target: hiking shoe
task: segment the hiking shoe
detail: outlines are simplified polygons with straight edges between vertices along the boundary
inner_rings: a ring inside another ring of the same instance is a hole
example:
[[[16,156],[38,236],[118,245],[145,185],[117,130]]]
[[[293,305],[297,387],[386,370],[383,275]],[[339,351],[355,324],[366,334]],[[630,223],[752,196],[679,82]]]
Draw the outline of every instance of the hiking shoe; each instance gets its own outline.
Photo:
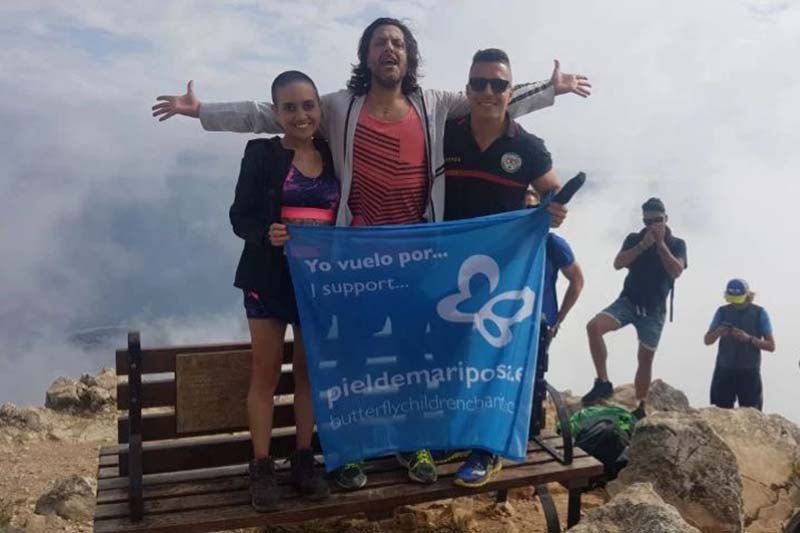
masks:
[[[431,484],[436,482],[438,478],[436,466],[431,455],[430,451],[423,449],[413,453],[408,462],[407,466],[409,478],[413,481],[425,484]]]
[[[600,401],[601,400],[609,398],[613,395],[613,384],[609,381],[603,381],[596,377],[593,387],[587,394],[582,397],[582,403],[585,405],[591,405]]]
[[[277,507],[279,500],[276,477],[274,471],[274,462],[270,457],[255,459],[250,462],[249,469],[251,504],[254,509],[259,512],[264,512],[273,510]]]
[[[327,482],[314,470],[314,457],[312,449],[301,449],[294,452],[290,457],[292,482],[299,493],[311,500],[319,500],[327,498],[330,492]]]
[[[640,402],[637,408],[634,410],[630,412],[637,420],[641,420],[647,416],[645,409],[645,407],[644,402]]]
[[[367,477],[363,470],[361,463],[348,463],[341,467],[335,471],[335,481],[337,485],[346,490],[356,490],[365,486],[367,482]]]
[[[431,450],[431,455],[433,459],[434,463],[438,465],[465,458],[469,456],[470,452],[469,450]]]
[[[502,469],[502,461],[499,456],[490,453],[482,450],[474,450],[469,456],[466,461],[457,471],[454,483],[460,486],[473,488],[482,486],[488,483],[496,473]]]

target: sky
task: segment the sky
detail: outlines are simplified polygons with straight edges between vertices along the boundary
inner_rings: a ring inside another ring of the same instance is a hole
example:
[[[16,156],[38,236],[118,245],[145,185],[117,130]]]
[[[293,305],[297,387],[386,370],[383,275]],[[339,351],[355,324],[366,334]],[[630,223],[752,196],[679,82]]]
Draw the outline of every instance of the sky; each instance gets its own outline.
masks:
[[[191,78],[202,101],[269,100],[268,85],[281,70],[300,69],[311,75],[323,93],[343,88],[362,29],[378,15],[406,18],[420,43],[425,88],[462,90],[472,54],[479,48],[500,47],[510,54],[515,82],[548,79],[556,57],[565,71],[587,73],[595,91],[589,99],[561,95],[553,107],[520,119],[526,129],[544,139],[562,178],[585,170],[590,181],[570,205],[570,216],[560,232],[570,242],[587,277],[585,290],[552,347],[549,379],[556,387],[583,394],[593,379],[584,324],[618,295],[624,275],[611,265],[625,235],[640,228],[640,203],[654,194],[665,201],[674,233],[687,241],[689,267],[676,285],[674,322],[666,324],[653,374],[686,392],[693,406],[706,406],[716,350],[701,341],[730,277],[745,277],[772,318],[778,349],[762,358],[766,410],[800,422],[798,350],[800,331],[793,318],[800,289],[796,248],[800,235],[792,216],[800,191],[800,105],[800,72],[794,64],[800,52],[800,3],[774,0],[656,1],[505,1],[500,5],[477,1],[242,1],[222,2],[0,2],[0,292],[0,403],[41,404],[47,385],[58,376],[94,372],[113,363],[113,348],[122,344],[126,329],[141,328],[144,345],[247,340],[241,295],[231,285],[241,245],[230,229],[228,214],[243,147],[252,135],[204,132],[197,121],[180,116],[159,124],[149,113],[157,94],[181,94]],[[632,381],[635,367],[636,334],[629,328],[608,336],[610,376],[615,385]]]

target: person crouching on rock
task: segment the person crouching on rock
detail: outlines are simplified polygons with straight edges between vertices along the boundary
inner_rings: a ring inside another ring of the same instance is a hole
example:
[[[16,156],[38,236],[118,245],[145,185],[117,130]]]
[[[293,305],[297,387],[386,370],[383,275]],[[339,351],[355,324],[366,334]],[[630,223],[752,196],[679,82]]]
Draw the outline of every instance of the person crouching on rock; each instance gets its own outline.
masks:
[[[754,407],[762,411],[763,403],[762,382],[760,372],[762,350],[775,352],[775,344],[770,319],[765,309],[753,303],[754,295],[744,279],[732,279],[727,285],[724,296],[728,304],[717,309],[704,339],[705,345],[711,345],[719,340],[717,357],[710,390],[710,403],[720,408],[733,408],[738,399],[739,407]]]
[[[639,403],[633,414],[639,418],[645,417],[645,403],[652,376],[652,364],[665,321],[667,296],[673,288],[674,282],[687,266],[685,241],[674,236],[667,224],[668,219],[663,202],[657,198],[650,198],[642,206],[644,229],[628,235],[613,263],[615,269],[628,268],[623,290],[618,299],[594,317],[586,326],[591,354],[597,374],[593,387],[582,399],[584,405],[590,405],[613,395],[613,386],[609,380],[606,364],[607,352],[603,337],[606,333],[617,330],[631,323],[636,329],[639,341],[637,370],[635,378],[636,397]]]
[[[327,483],[314,468],[314,455],[311,447],[314,423],[312,402],[303,341],[298,324],[298,311],[283,246],[288,238],[285,222],[329,225],[333,224],[340,197],[340,187],[327,143],[314,137],[320,122],[321,112],[317,90],[309,76],[297,71],[286,71],[277,76],[272,85],[273,110],[284,132],[284,136],[249,141],[245,150],[230,216],[234,232],[245,241],[234,284],[243,291],[245,308],[252,340],[252,371],[247,403],[249,424],[254,454],[249,470],[252,506],[259,512],[275,509],[280,499],[270,449],[275,391],[281,374],[285,330],[288,322],[293,324],[294,338],[293,373],[295,382],[294,405],[297,450],[290,456],[292,481],[300,493],[312,499],[321,499],[330,495]]]

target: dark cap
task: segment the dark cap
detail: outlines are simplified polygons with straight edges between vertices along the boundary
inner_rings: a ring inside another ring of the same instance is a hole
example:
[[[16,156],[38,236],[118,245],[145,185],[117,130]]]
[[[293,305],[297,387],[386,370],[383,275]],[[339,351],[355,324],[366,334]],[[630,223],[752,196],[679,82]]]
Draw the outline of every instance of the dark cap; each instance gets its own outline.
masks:
[[[642,206],[642,211],[651,211],[664,213],[666,212],[664,204],[660,199],[655,197],[650,197]]]

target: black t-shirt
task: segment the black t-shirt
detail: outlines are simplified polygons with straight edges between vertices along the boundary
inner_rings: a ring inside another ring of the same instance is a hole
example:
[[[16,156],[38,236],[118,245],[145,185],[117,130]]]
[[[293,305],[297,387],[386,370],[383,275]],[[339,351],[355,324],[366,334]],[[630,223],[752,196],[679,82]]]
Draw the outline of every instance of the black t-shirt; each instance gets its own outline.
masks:
[[[551,170],[552,160],[543,140],[525,131],[519,124],[508,118],[506,131],[483,152],[479,149],[470,129],[470,116],[447,121],[444,140],[446,185],[445,204],[445,220],[454,220],[500,213],[524,208],[526,190],[528,185]]]
[[[666,298],[673,284],[673,280],[665,269],[656,249],[655,243],[637,257],[629,266],[629,272],[625,279],[623,291],[620,296],[626,297],[635,305],[641,306],[650,311],[666,312]],[[678,259],[683,259],[684,267],[688,266],[686,245],[684,241],[672,235],[668,228],[665,237],[665,242],[671,253]],[[638,233],[632,233],[627,236],[623,244],[622,250],[626,251],[634,247],[643,239],[646,229]]]

